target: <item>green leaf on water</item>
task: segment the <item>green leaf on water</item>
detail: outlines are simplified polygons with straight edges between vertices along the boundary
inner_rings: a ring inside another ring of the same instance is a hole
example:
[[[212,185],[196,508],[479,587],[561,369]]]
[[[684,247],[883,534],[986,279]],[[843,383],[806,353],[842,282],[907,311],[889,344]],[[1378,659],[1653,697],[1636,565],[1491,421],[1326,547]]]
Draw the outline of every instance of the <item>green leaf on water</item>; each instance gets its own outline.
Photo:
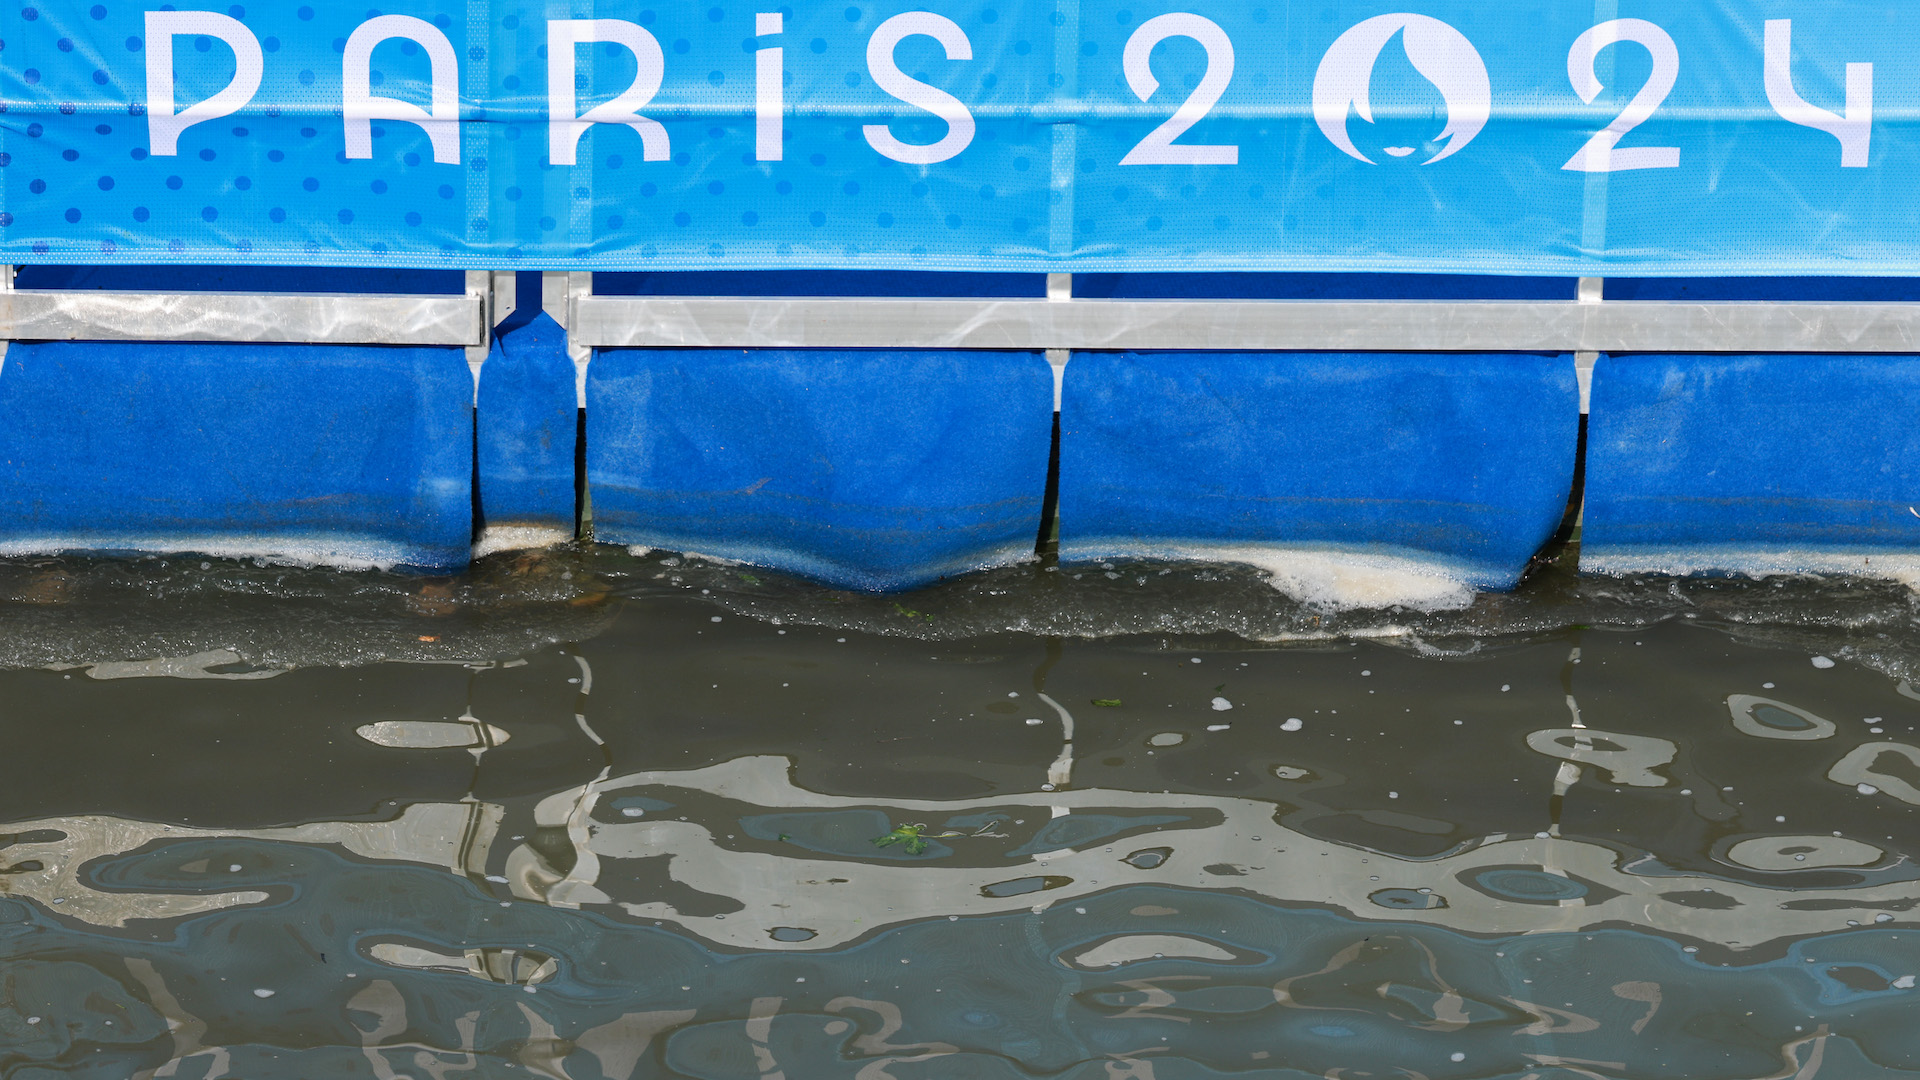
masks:
[[[756,576],[749,573],[742,572],[737,575],[739,579],[749,584],[760,584],[760,579]]]
[[[1122,705],[1121,699],[1092,699],[1092,704],[1101,707],[1118,707]]]
[[[923,823],[897,826],[885,835],[871,839],[871,843],[878,847],[886,847],[900,842],[908,855],[921,855],[928,849],[927,841],[922,838],[922,832],[928,827]]]

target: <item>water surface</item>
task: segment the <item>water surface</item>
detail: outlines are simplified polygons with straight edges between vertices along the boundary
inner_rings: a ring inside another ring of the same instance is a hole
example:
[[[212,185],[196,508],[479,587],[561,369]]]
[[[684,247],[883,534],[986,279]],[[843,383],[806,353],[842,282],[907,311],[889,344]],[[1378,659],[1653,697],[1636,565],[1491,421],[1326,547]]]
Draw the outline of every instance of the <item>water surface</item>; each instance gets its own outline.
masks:
[[[0,572],[0,1076],[930,1078],[1427,1077],[1844,1078],[1920,1075],[1914,811],[1920,803],[1920,624],[1912,595],[1895,585],[1813,580],[1580,579],[1547,564],[1516,591],[1455,611],[1332,611],[1288,600],[1254,571],[1200,566],[1019,567],[893,598],[834,593],[745,567],[605,549],[492,559],[456,581],[194,559],[16,560]]]

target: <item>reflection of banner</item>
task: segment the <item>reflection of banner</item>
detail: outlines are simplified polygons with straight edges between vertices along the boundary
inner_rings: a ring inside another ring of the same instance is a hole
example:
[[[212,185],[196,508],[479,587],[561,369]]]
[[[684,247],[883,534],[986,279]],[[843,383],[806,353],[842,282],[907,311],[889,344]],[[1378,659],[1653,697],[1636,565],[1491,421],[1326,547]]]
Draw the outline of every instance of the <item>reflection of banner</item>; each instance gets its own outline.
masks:
[[[1864,1],[1701,0],[1648,6],[1598,22],[1575,5],[1432,2],[1419,14],[1336,0],[1204,2],[1161,13],[1124,0],[855,0],[762,12],[759,4],[562,4],[532,0],[396,0],[387,14],[322,3],[182,12],[63,0],[7,18],[0,62],[0,259],[10,262],[208,262],[666,269],[834,266],[967,270],[1435,270],[1562,274],[1910,273],[1920,253],[1920,140],[1911,129],[1920,106],[1920,28]]]

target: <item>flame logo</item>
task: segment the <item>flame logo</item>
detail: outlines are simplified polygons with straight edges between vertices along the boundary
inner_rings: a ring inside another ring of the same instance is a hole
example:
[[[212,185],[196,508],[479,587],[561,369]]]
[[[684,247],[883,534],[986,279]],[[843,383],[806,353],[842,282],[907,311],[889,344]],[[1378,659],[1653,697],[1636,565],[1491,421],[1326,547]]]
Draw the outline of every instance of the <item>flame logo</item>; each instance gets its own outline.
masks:
[[[1448,112],[1447,125],[1436,139],[1447,139],[1447,145],[1424,165],[1439,161],[1463,149],[1484,127],[1491,114],[1490,82],[1484,63],[1472,44],[1451,25],[1424,15],[1397,12],[1364,20],[1343,33],[1327,51],[1318,69],[1313,90],[1313,108],[1316,121],[1328,140],[1347,154],[1366,163],[1374,163],[1356,148],[1346,129],[1350,108],[1365,122],[1374,122],[1368,94],[1371,76],[1380,51],[1396,33],[1401,35],[1403,47],[1412,66],[1442,93]],[[1410,148],[1392,147],[1387,151],[1397,157],[1411,153]]]

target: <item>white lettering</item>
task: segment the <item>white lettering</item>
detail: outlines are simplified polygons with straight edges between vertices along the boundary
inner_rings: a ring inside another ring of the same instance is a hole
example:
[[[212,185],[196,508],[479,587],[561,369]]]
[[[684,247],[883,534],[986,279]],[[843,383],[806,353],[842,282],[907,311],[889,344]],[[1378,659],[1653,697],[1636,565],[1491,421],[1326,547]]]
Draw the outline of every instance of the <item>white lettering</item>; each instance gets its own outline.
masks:
[[[257,39],[242,23],[226,15],[201,11],[180,12],[152,11],[145,13],[147,101],[150,153],[155,156],[177,156],[179,135],[193,125],[235,113],[252,99],[263,78],[263,52]],[[235,55],[235,73],[227,86],[214,95],[175,113],[172,38],[183,34],[215,38],[227,44]]]
[[[1129,38],[1123,52],[1123,70],[1129,87],[1142,102],[1148,101],[1160,86],[1150,67],[1151,52],[1159,43],[1171,37],[1188,37],[1202,44],[1208,67],[1197,86],[1170,118],[1151,132],[1122,159],[1120,165],[1149,164],[1238,164],[1238,145],[1174,145],[1172,141],[1204,117],[1225,91],[1234,71],[1235,58],[1232,43],[1223,29],[1209,19],[1190,13],[1167,13],[1145,21]]]
[[[1807,103],[1794,89],[1791,71],[1791,20],[1766,20],[1764,27],[1764,86],[1769,103],[1781,117],[1794,124],[1826,132],[1841,142],[1841,168],[1867,168],[1872,124],[1873,98],[1873,65],[1869,63],[1846,63],[1845,115],[1841,116]]]
[[[664,56],[656,39],[640,25],[616,19],[550,20],[548,26],[549,158],[554,165],[575,165],[578,141],[592,123],[614,123],[627,125],[641,137],[644,161],[665,161],[671,157],[669,135],[660,123],[637,113],[658,92],[664,77]],[[612,42],[626,47],[636,56],[637,68],[633,82],[621,95],[582,114],[577,114],[575,46],[596,42]]]
[[[371,120],[380,119],[415,124],[427,133],[436,163],[459,164],[460,156],[457,59],[450,41],[429,22],[406,15],[382,15],[362,23],[347,40],[343,57],[342,100],[346,158],[355,159],[372,158]],[[371,94],[370,80],[372,52],[378,44],[392,38],[406,38],[426,49],[431,65],[431,112],[397,99]]]
[[[1674,87],[1679,69],[1679,53],[1671,37],[1659,26],[1641,19],[1617,19],[1595,26],[1576,39],[1567,57],[1567,72],[1576,93],[1584,103],[1591,104],[1603,88],[1594,70],[1598,53],[1618,42],[1627,41],[1643,45],[1652,56],[1652,68],[1647,81],[1623,110],[1607,127],[1596,133],[1563,165],[1563,169],[1598,173],[1639,169],[1679,167],[1680,150],[1676,147],[1639,147],[1616,149],[1621,138],[1652,115]]]
[[[868,68],[877,85],[888,94],[945,120],[950,128],[945,136],[932,144],[918,145],[904,143],[894,137],[886,124],[866,125],[862,129],[869,144],[883,156],[908,164],[932,164],[950,159],[966,149],[975,134],[975,121],[963,103],[944,91],[910,78],[900,71],[894,57],[895,47],[906,37],[918,35],[931,36],[944,47],[947,60],[972,60],[971,44],[961,28],[948,18],[929,12],[908,12],[889,18],[876,29],[867,46]]]
[[[764,161],[777,161],[783,158],[783,48],[773,47],[756,50],[756,159]],[[778,12],[756,14],[756,36],[776,35],[783,32],[783,15]]]

